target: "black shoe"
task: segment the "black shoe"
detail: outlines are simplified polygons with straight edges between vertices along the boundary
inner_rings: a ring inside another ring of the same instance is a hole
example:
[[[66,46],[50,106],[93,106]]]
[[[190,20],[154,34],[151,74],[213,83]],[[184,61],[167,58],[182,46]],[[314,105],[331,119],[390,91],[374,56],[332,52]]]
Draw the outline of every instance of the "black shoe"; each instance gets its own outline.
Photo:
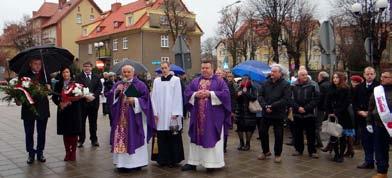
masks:
[[[92,146],[97,147],[99,147],[100,146],[98,142],[92,142]]]
[[[79,142],[78,143],[77,147],[80,148],[84,147],[83,146],[83,143]]]
[[[32,164],[34,161],[35,160],[34,156],[28,156],[28,158],[26,162],[28,163],[26,164]]]
[[[215,171],[217,169],[211,168],[206,168],[207,173],[211,173]]]
[[[181,171],[189,171],[194,170],[192,171],[196,170],[196,166],[188,164],[185,164],[185,165],[181,167]]]
[[[374,164],[370,164],[365,162],[365,163],[362,164],[357,166],[358,169],[374,169]]]
[[[339,156],[335,156],[333,159],[334,162],[341,163],[344,161],[344,158]]]
[[[37,160],[41,162],[46,162],[46,158],[42,155],[37,155]]]
[[[131,168],[131,171],[141,171],[142,169],[142,167],[138,167],[134,168]]]

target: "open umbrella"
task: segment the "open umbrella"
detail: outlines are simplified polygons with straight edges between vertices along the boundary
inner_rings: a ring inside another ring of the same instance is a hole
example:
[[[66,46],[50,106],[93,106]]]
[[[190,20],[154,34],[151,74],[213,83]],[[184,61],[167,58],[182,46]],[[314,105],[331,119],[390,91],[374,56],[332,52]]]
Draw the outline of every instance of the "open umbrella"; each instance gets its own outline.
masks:
[[[51,46],[38,46],[30,48],[24,50],[19,53],[9,61],[9,65],[10,69],[19,74],[25,72],[29,71],[30,69],[29,63],[31,59],[36,59],[38,58],[42,60],[45,77],[49,74],[56,72],[60,70],[62,66],[68,66],[73,63],[74,57],[67,49],[59,48]]]
[[[250,77],[251,79],[256,81],[259,82],[263,82],[270,71],[270,67],[266,64],[263,63],[259,61],[251,60],[247,60],[249,61],[246,61],[237,65],[237,66],[233,68],[232,72],[237,76],[241,76],[241,77],[246,75]]]
[[[111,71],[119,75],[122,73],[121,68],[126,65],[130,65],[134,67],[135,71],[135,73],[140,74],[142,74],[148,72],[148,70],[144,65],[137,62],[133,60],[127,59],[123,61],[118,63],[113,66]]]
[[[171,64],[170,66],[170,70],[172,71],[177,75],[181,75],[185,74],[185,73],[184,69],[174,64]],[[155,72],[160,74],[161,72],[162,74],[161,68],[159,67],[157,68],[156,68]]]

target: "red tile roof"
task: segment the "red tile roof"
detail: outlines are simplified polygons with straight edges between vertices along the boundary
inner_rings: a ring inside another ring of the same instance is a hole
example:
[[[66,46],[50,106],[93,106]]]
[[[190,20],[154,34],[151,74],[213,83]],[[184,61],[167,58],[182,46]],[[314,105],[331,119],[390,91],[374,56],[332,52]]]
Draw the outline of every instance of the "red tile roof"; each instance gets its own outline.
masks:
[[[144,14],[141,18],[137,19],[138,21],[134,24],[131,26],[126,26],[124,13],[125,14],[126,14],[134,12],[145,8],[149,6],[146,4],[145,0],[138,0],[138,1],[127,4],[122,6],[117,10],[113,12],[109,12],[111,13],[99,24],[97,28],[100,27],[104,27],[99,33],[95,28],[88,36],[82,37],[77,41],[83,41],[89,39],[100,37],[125,31],[139,29],[149,20],[147,13]],[[113,24],[116,21],[121,23],[119,25],[116,29]],[[164,0],[158,0],[151,6],[153,7],[158,3]]]
[[[34,19],[40,17],[50,17],[54,15],[58,9],[58,5],[57,3],[45,2],[44,3],[40,8],[39,10],[34,13],[33,12],[33,16],[32,18]]]
[[[144,24],[148,22],[149,21],[149,17],[147,13],[146,13],[140,18],[136,20],[138,20],[134,25],[130,26],[126,26],[125,18],[124,14],[132,13],[139,10],[149,7],[153,8],[151,9],[156,9],[160,8],[163,4],[164,0],[156,0],[154,3],[150,4],[146,4],[146,0],[138,0],[135,2],[133,2],[122,6],[117,10],[113,12],[109,12],[110,14],[106,16],[106,18],[99,24],[97,28],[100,27],[105,27],[99,32],[95,29],[87,36],[82,37],[77,40],[77,42],[78,42],[99,37],[101,37],[113,34],[130,30],[136,30],[142,28]],[[117,28],[115,28],[113,23],[117,21],[121,23],[120,24]],[[183,5],[185,8],[185,10],[189,12],[185,5],[182,1],[180,1]],[[195,24],[201,29],[197,23]]]
[[[251,27],[255,31],[257,35],[261,37],[265,37],[269,35],[269,31],[267,27],[259,20],[252,20],[252,22],[248,21],[245,21],[235,33],[234,37],[238,38],[245,34]]]
[[[45,2],[36,13],[33,14],[33,19],[40,17],[44,17],[51,18],[42,25],[42,29],[56,24],[60,21],[74,9],[79,4],[84,0],[68,0],[65,5],[64,5],[60,10],[59,5],[60,4],[54,3]],[[102,11],[94,1],[95,0],[88,0],[97,10],[98,8],[99,13],[102,13]]]

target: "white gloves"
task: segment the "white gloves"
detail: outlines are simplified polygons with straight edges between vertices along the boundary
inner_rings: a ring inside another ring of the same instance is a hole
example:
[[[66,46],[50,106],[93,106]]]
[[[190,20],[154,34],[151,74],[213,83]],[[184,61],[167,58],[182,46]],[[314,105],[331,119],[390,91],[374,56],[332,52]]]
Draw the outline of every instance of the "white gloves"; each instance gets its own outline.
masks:
[[[374,131],[372,125],[367,125],[366,128],[369,133],[374,133]]]

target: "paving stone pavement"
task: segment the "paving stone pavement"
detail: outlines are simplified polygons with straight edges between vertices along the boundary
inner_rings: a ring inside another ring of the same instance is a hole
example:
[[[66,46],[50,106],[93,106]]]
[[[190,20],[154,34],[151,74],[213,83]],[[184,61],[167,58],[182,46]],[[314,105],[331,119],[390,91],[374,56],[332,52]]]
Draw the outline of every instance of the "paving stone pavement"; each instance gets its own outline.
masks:
[[[119,178],[124,177],[133,178],[172,178],[176,177],[199,178],[325,178],[329,177],[334,178],[368,178],[375,174],[375,170],[361,170],[354,168],[362,161],[363,153],[358,147],[354,157],[346,159],[344,163],[336,163],[329,161],[331,155],[327,153],[320,153],[320,159],[312,159],[307,156],[297,157],[290,156],[295,150],[291,147],[284,145],[283,156],[283,162],[280,164],[273,163],[273,159],[262,161],[256,159],[260,151],[260,142],[256,140],[257,134],[253,136],[251,151],[245,152],[236,151],[238,140],[234,131],[230,131],[228,147],[228,151],[225,155],[226,167],[208,174],[203,168],[198,168],[197,172],[181,172],[179,168],[159,168],[155,162],[152,162],[140,172],[122,173],[117,172],[112,163],[112,156],[110,152],[109,141],[109,125],[108,118],[103,116],[100,110],[98,121],[98,136],[101,146],[97,148],[91,147],[88,141],[83,148],[77,150],[77,162],[63,162],[64,152],[62,137],[56,134],[56,107],[51,103],[51,117],[48,122],[45,155],[47,159],[47,163],[40,163],[36,161],[31,165],[26,165],[26,156],[24,138],[23,124],[20,118],[20,107],[0,102],[0,178],[11,178],[97,178]],[[184,143],[188,142],[187,134],[183,134]],[[184,146],[186,157],[188,152],[188,143]],[[87,131],[87,138],[89,138]],[[392,178],[392,172],[390,176]]]

